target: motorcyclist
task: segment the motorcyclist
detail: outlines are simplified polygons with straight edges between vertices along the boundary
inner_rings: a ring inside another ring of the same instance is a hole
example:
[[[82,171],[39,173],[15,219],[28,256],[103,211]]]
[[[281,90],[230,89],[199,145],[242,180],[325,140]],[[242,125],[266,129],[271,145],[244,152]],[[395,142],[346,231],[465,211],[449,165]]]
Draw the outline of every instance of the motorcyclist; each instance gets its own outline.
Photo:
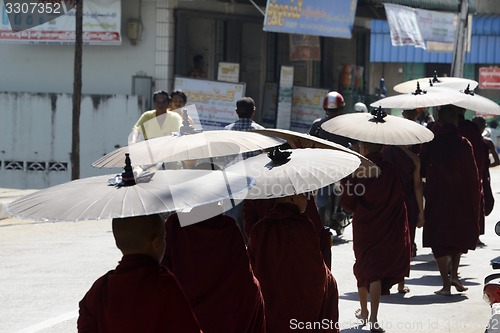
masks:
[[[309,134],[320,138],[325,139],[344,146],[350,148],[355,141],[349,138],[324,131],[321,127],[323,123],[333,118],[342,114],[345,106],[345,102],[343,96],[339,93],[335,91],[331,91],[324,97],[323,104],[323,108],[325,112],[325,116],[314,121],[310,127]],[[318,190],[316,198],[316,204],[324,225],[327,225],[336,231],[337,235],[342,234],[344,226],[341,222],[345,220],[345,214],[341,212],[338,203],[338,196],[334,194],[338,192],[338,188],[333,185]]]

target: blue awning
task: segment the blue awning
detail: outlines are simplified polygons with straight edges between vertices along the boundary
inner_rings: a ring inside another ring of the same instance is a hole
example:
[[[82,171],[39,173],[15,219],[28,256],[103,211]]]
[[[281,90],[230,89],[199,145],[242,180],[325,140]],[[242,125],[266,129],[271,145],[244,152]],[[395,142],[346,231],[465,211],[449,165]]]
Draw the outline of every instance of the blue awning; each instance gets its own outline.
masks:
[[[452,52],[431,52],[411,46],[392,46],[389,29],[388,22],[384,20],[372,20],[371,25],[370,48],[370,62],[426,63],[452,63]],[[471,48],[471,52],[466,54],[465,59],[465,63],[472,64],[500,64],[500,16],[473,16],[472,25]]]

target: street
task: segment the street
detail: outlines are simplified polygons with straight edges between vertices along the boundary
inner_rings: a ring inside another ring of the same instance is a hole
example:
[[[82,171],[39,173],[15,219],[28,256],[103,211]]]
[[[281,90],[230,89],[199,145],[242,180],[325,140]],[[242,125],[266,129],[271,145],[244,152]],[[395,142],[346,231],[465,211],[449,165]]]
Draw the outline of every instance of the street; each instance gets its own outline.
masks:
[[[121,256],[114,243],[109,219],[101,221],[42,223],[12,218],[0,220],[0,314],[0,332],[76,332],[76,320],[78,313],[78,303],[95,279],[114,267]],[[410,277],[405,281],[412,292],[405,295],[397,293],[395,285],[390,296],[382,296],[378,319],[387,332],[426,332],[430,333],[455,332],[483,332],[489,318],[490,307],[482,298],[483,281],[485,276],[494,272],[489,263],[490,259],[500,255],[500,238],[494,234],[494,225],[500,218],[500,168],[493,168],[492,173],[492,185],[497,203],[493,212],[486,220],[486,234],[480,238],[487,245],[463,256],[459,271],[464,285],[470,289],[460,294],[452,289],[453,296],[438,296],[433,293],[442,287],[438,271],[429,249],[421,247],[421,230],[417,231],[418,256],[412,261]],[[348,226],[343,237],[336,238],[332,251],[333,264],[332,270],[339,287],[340,326],[342,332],[365,332],[369,329],[357,327],[354,312],[358,307],[356,282],[352,272],[354,257],[352,250],[352,227]],[[0,203],[12,200],[12,193],[21,194],[28,191],[0,189]]]

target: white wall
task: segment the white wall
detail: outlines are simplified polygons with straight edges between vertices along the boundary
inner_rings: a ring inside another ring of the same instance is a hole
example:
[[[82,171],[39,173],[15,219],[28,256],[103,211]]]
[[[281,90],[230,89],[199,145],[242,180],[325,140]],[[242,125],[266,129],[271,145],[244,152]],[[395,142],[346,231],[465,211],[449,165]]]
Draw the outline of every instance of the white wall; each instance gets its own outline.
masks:
[[[132,76],[141,71],[150,76],[155,76],[156,21],[156,1],[142,1],[141,15],[144,26],[142,37],[136,46],[132,46],[126,36],[126,23],[129,18],[138,18],[139,0],[122,0],[122,46],[83,46],[82,89],[84,94],[117,94],[126,95],[132,93]],[[67,45],[54,46],[34,45],[0,44],[0,71],[2,78],[0,82],[0,91],[13,92],[71,93],[73,89],[73,75],[74,47]]]
[[[69,181],[71,177],[70,153],[71,148],[72,99],[70,94],[20,93],[0,93],[0,136],[0,187],[6,187],[23,189],[36,188],[43,188]],[[136,96],[110,95],[85,95],[82,100],[80,124],[81,128],[80,157],[81,178],[102,174],[121,173],[121,169],[94,169],[90,164],[118,146],[127,145],[128,134],[144,108]],[[62,170],[57,167],[67,166]]]

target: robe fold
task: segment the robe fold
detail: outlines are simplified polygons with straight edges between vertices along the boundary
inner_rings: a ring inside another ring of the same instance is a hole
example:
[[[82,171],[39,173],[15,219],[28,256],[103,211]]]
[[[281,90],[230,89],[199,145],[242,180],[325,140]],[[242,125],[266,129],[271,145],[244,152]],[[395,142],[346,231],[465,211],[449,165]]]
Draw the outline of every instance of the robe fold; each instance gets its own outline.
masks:
[[[305,329],[300,332],[338,332],[338,293],[336,281],[324,262],[319,247],[319,238],[312,222],[304,214],[300,214],[296,205],[277,203],[265,218],[256,223],[251,230],[248,248],[250,259],[256,276],[260,282],[266,306],[267,332],[292,332],[294,321],[305,323],[316,323],[318,329]],[[319,323],[331,323],[318,328]]]
[[[331,250],[332,246],[332,239],[330,233],[324,227],[315,202],[314,197],[310,196],[309,195],[306,210],[304,213],[312,222],[320,240],[320,249],[324,260],[328,268],[330,269],[332,264],[332,254]],[[268,216],[269,212],[272,210],[276,203],[276,199],[259,199],[255,200],[245,200],[243,204],[243,210],[244,232],[250,238],[251,230],[256,223],[263,218]]]
[[[265,332],[265,318],[264,305],[259,283],[253,274],[242,234],[233,218],[222,215],[218,215],[207,220],[183,227],[180,226],[177,214],[172,214],[165,223],[167,247],[163,262],[175,274],[189,301],[204,333],[256,333]]]
[[[195,332],[200,333],[200,328],[191,308],[174,275],[165,266],[160,266],[154,258],[140,254],[123,256],[116,269],[109,272],[97,280],[79,303],[78,332],[98,333],[105,332],[127,333],[148,332],[170,332],[174,333],[187,332]]]
[[[341,198],[341,205],[345,210],[353,212],[353,245],[355,257],[355,263],[353,269],[357,282],[358,287],[364,287],[369,288],[370,283],[380,280],[382,285],[382,294],[389,294],[392,286],[403,280],[405,276],[409,276],[411,249],[406,207],[398,172],[394,166],[384,160],[380,153],[376,153],[365,156],[379,166],[382,174],[376,178],[358,178],[348,177],[342,180],[343,192]]]
[[[421,154],[421,168],[422,174],[426,179],[424,194],[426,200],[425,207],[425,223],[423,231],[423,243],[424,247],[451,249],[450,253],[440,251],[439,256],[458,251],[465,253],[469,250],[475,249],[479,235],[479,224],[481,204],[481,197],[480,182],[471,144],[468,140],[459,135],[457,128],[451,125],[437,123],[432,129],[435,136],[432,141],[424,145]]]

